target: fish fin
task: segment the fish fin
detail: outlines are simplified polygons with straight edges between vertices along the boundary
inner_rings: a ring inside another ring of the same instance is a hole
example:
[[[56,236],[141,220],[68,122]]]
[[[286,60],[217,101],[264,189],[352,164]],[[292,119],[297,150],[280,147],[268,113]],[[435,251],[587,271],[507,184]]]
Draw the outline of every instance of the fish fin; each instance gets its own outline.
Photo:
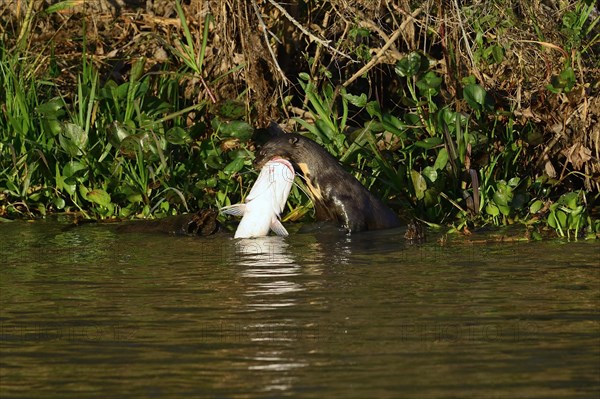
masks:
[[[276,235],[285,237],[289,235],[287,231],[280,221],[277,217],[274,217],[272,221],[271,220],[270,228]]]
[[[243,204],[236,204],[220,208],[220,212],[222,213],[231,215],[236,216],[243,216],[245,212],[246,208],[246,204],[241,203]]]

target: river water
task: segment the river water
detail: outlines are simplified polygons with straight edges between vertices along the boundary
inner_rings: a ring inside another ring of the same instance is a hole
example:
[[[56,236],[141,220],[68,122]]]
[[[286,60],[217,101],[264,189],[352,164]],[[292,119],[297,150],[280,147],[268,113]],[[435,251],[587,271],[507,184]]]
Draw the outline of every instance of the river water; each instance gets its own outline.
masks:
[[[248,398],[279,397],[318,398],[598,398],[600,394],[600,245],[594,241],[566,243],[557,241],[483,244],[460,239],[443,245],[433,236],[423,245],[407,245],[400,230],[358,234],[348,237],[320,232],[238,241],[224,235],[202,238],[117,233],[108,226],[84,226],[66,230],[64,222],[0,223],[0,396],[29,398],[140,397]]]

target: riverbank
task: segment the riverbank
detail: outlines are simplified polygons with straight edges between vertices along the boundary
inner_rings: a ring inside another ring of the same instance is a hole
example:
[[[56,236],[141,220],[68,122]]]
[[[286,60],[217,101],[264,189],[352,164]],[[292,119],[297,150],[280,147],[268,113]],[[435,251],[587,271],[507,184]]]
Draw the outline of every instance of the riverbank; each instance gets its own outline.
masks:
[[[600,216],[597,208],[600,170],[599,23],[598,10],[582,1],[540,4],[492,2],[484,5],[426,2],[415,8],[406,3],[328,2],[288,6],[272,1],[260,4],[238,0],[209,3],[192,0],[180,7],[156,0],[151,7],[99,3],[98,10],[72,2],[30,2],[31,9],[5,6],[0,12],[4,22],[0,34],[0,172],[0,217],[35,217],[58,212],[77,212],[88,218],[156,218],[239,202],[253,184],[254,130],[276,119],[290,130],[302,130],[322,144],[369,188],[397,211],[432,225],[449,226],[464,233],[478,226],[521,224],[534,235],[550,228],[562,237],[595,236],[600,229]],[[288,202],[288,220],[310,220],[311,203],[301,190],[294,186]]]

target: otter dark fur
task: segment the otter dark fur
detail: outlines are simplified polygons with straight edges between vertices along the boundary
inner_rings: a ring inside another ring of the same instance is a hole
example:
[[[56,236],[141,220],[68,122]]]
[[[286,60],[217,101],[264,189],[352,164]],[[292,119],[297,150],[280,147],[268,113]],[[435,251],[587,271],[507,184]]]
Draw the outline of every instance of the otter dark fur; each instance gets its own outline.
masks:
[[[292,163],[297,172],[303,175],[313,201],[317,220],[332,220],[350,232],[391,228],[400,226],[401,222],[397,215],[364,187],[356,178],[342,168],[338,161],[323,148],[312,140],[297,134],[289,133],[283,133],[268,140],[260,149],[255,160],[255,166],[260,169],[267,162],[276,157],[285,158]]]

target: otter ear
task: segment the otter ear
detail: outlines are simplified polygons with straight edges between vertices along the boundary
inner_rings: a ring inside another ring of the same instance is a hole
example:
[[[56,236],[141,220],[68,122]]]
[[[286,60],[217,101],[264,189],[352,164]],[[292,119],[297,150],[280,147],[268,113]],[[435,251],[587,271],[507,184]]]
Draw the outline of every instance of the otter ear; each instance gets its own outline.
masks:
[[[293,145],[296,144],[299,140],[299,138],[297,137],[293,137],[289,139],[289,143]]]

